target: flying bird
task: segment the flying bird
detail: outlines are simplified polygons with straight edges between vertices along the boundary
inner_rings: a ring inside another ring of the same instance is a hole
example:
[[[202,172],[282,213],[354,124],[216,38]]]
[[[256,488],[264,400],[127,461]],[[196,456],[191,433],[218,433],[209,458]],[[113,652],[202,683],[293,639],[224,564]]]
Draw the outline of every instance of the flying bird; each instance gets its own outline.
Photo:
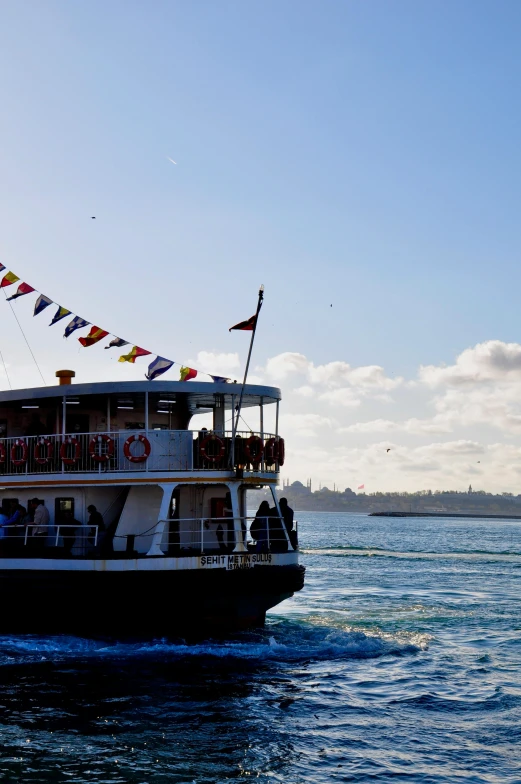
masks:
[[[478,465],[480,462],[481,461],[477,461]]]
[[[386,450],[387,454],[390,450],[391,452],[391,448],[387,448]]]
[[[167,158],[172,164],[177,165],[176,161],[175,161],[169,157],[167,155]]]
[[[96,219],[96,216],[91,216],[91,219]]]

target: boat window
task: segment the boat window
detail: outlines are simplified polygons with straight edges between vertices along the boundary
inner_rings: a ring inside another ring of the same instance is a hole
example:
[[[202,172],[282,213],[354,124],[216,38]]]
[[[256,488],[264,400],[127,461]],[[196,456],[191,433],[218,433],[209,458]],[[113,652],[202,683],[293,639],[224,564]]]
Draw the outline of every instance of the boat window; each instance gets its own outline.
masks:
[[[65,522],[69,516],[69,514],[74,518],[74,498],[68,497],[59,497],[55,499],[55,523],[58,524]]]

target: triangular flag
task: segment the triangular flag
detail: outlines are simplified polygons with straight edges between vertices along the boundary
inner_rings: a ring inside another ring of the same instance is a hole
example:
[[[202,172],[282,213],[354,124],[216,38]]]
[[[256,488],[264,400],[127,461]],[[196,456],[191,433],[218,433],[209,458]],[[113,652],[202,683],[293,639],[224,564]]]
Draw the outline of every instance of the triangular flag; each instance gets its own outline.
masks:
[[[129,344],[128,342],[121,339],[117,337],[115,337],[106,347],[105,345],[105,349],[108,349],[112,347],[122,347]]]
[[[7,301],[11,301],[19,297],[29,293],[34,292],[34,288],[26,283],[21,283],[18,288],[15,294],[7,298]]]
[[[215,383],[225,383],[229,381],[230,379],[226,377],[217,376],[213,375],[210,374],[210,376]]]
[[[8,272],[3,278],[1,282],[0,283],[0,288],[5,287],[14,283],[21,279],[12,272]]]
[[[180,370],[180,381],[187,381],[196,377],[198,372],[197,370],[187,367],[182,366]]]
[[[237,324],[228,329],[229,331],[236,330],[240,330],[251,331],[254,329],[256,322],[257,318],[256,314],[248,319]]]
[[[4,265],[0,263],[0,272],[6,269],[5,265]]]
[[[150,355],[151,352],[145,350],[139,347],[134,346],[128,354],[120,356],[118,362],[126,362],[135,363],[136,358],[147,355]]]
[[[148,380],[152,380],[166,372],[174,365],[174,362],[159,356],[154,360],[154,361],[150,363],[146,377]]]
[[[66,328],[64,333],[64,337],[67,338],[76,330],[86,327],[90,322],[87,321],[76,315],[69,323]]]
[[[71,314],[71,311],[61,306],[58,306],[58,309],[55,314],[49,326],[53,325],[66,316]]]
[[[42,294],[36,301],[33,316],[35,316],[42,312],[45,308],[52,304],[53,301],[49,298]]]
[[[86,337],[81,337],[77,340],[85,347],[89,347],[105,337],[110,333],[93,325],[89,333]]]

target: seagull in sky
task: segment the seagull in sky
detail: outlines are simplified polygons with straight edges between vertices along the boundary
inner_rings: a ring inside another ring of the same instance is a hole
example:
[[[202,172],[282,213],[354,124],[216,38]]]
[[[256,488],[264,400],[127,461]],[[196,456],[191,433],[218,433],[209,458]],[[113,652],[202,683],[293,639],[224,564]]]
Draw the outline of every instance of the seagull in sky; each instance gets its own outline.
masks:
[[[390,450],[391,452],[391,448],[387,448],[386,450],[387,454]]]
[[[167,158],[172,164],[177,165],[177,162],[175,161],[171,158],[167,156]]]

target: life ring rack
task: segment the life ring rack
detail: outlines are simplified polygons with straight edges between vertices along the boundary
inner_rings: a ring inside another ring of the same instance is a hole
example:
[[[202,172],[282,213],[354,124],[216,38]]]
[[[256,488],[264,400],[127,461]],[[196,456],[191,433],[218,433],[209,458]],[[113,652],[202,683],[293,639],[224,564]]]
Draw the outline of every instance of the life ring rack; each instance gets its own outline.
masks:
[[[114,452],[114,441],[108,434],[98,434],[90,440],[88,449],[90,457],[95,461],[99,463],[104,463],[109,461]],[[103,455],[96,451],[97,444],[106,444],[106,451]]]
[[[150,455],[151,451],[151,444],[147,437],[142,434],[135,434],[128,437],[124,443],[123,448],[124,455],[126,459],[133,463],[141,463],[146,461]],[[142,443],[144,447],[144,452],[140,455],[133,455],[131,452],[131,446],[135,441]]]
[[[81,446],[79,441],[74,437],[69,436],[65,437],[61,445],[59,455],[62,462],[66,465],[75,465],[80,457],[81,453]],[[71,456],[68,455],[68,450],[66,449],[70,446],[74,447],[74,454]]]
[[[11,461],[16,467],[23,465],[27,462],[28,452],[28,447],[26,442],[22,439],[16,439],[13,443],[11,447],[10,453]],[[17,448],[21,448],[22,452],[21,457],[17,458],[16,453]]]
[[[52,441],[48,438],[42,438],[44,437],[38,439],[34,449],[34,458],[37,463],[41,465],[47,464],[52,461],[54,450],[54,446]],[[45,455],[41,455],[42,448],[45,448]]]
[[[225,453],[225,445],[222,439],[218,436],[214,434],[210,434],[203,439],[199,448],[200,455],[203,459],[214,463],[220,461],[223,457]],[[208,454],[207,448],[209,444],[213,444],[217,445],[219,451],[215,454]]]

